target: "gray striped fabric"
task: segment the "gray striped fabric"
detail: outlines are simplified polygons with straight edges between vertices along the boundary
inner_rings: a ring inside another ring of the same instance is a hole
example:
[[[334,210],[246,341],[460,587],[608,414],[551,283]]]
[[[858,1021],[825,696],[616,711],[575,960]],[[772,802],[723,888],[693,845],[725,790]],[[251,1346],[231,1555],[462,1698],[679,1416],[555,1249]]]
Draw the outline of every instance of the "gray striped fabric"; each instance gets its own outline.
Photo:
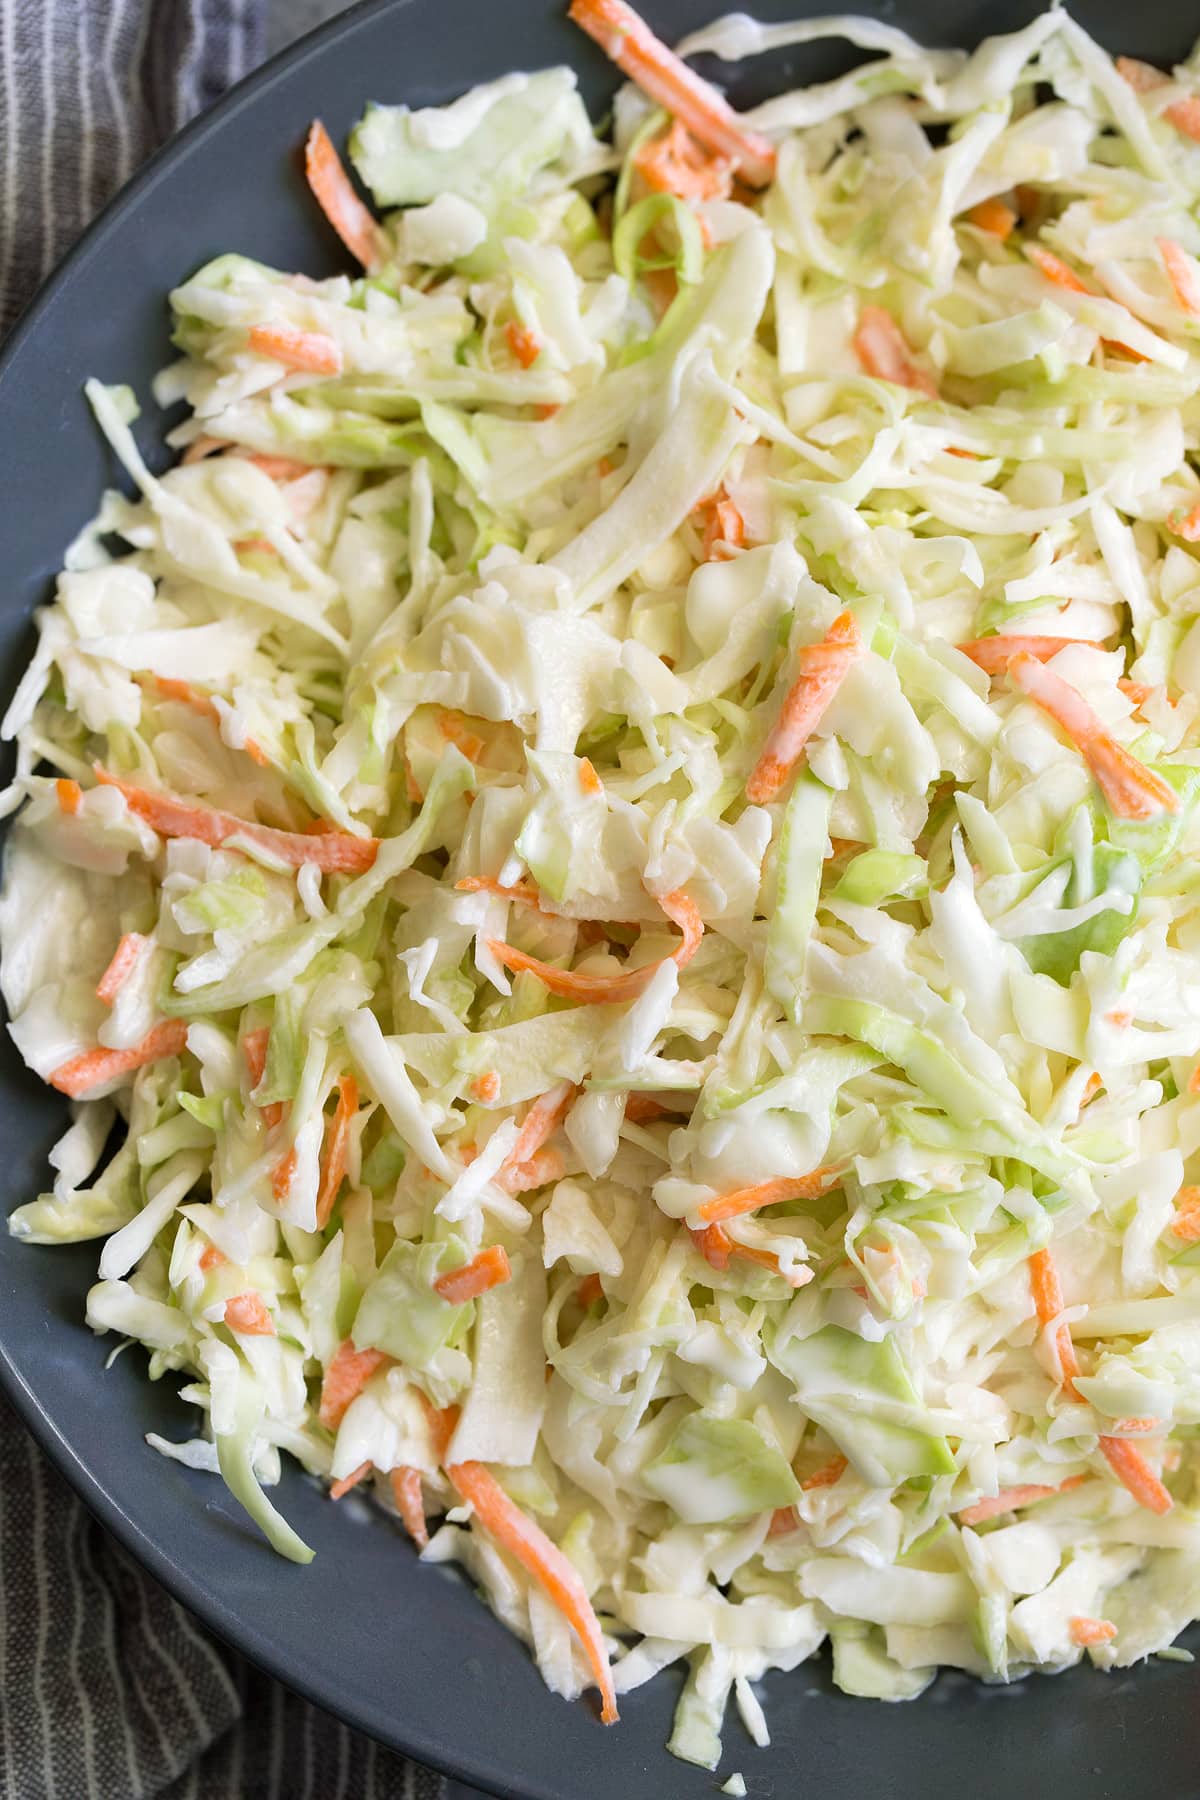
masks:
[[[9,1408],[0,1399],[0,1800],[385,1800],[439,1800],[445,1784],[324,1715],[219,1646],[112,1542],[43,1457]],[[0,333],[7,328],[90,217],[154,147],[261,58],[264,0],[0,0]]]

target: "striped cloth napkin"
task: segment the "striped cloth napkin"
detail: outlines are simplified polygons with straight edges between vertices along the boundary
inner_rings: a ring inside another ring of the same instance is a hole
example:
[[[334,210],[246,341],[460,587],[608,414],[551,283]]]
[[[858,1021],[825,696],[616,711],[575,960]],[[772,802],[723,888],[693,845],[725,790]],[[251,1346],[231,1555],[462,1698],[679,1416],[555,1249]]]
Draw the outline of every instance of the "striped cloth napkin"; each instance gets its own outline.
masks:
[[[108,1537],[42,1455],[0,1398],[0,1796],[7,1800],[445,1800],[451,1795],[439,1778],[351,1731],[218,1645]],[[262,58],[264,0],[0,0],[0,335],[92,216],[152,149]]]

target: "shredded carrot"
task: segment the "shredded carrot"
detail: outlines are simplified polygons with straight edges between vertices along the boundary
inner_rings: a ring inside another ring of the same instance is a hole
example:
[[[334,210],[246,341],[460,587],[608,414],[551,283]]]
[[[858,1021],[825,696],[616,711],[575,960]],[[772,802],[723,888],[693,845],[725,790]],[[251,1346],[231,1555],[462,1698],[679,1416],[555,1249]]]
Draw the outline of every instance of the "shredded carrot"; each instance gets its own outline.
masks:
[[[549,402],[537,403],[534,410],[538,419],[544,421],[554,417],[561,409],[561,403]]]
[[[270,1033],[269,1027],[262,1027],[246,1034],[242,1041],[242,1050],[247,1069],[251,1093],[261,1083],[265,1069]],[[282,1102],[271,1102],[261,1107],[265,1124],[269,1130],[277,1126],[283,1117],[284,1109]]]
[[[1102,1090],[1103,1082],[1098,1072],[1093,1070],[1089,1075],[1080,1103],[1081,1110]]]
[[[1190,1243],[1200,1241],[1200,1187],[1188,1185],[1180,1188],[1175,1198],[1175,1208],[1171,1226],[1172,1233],[1182,1241]]]
[[[151,941],[141,933],[131,932],[122,935],[115,951],[96,988],[97,997],[104,1003],[111,1006],[121,988],[134,972]]]
[[[1095,640],[1024,634],[1002,634],[959,643],[956,647],[986,673],[993,675],[1002,673],[1013,656],[1024,653],[1043,661],[1048,661],[1068,647],[1079,646],[1103,650],[1104,645]]]
[[[469,1091],[472,1098],[480,1103],[491,1105],[499,1099],[501,1091],[501,1078],[498,1070],[489,1070],[482,1073],[471,1082]]]
[[[503,1167],[525,1163],[549,1141],[565,1117],[578,1092],[576,1085],[564,1080],[533,1102],[526,1113],[512,1149]]]
[[[1200,541],[1200,501],[1185,512],[1181,509],[1169,514],[1166,522],[1168,530],[1188,543]]]
[[[269,358],[290,370],[328,376],[340,375],[343,364],[342,354],[337,342],[326,334],[287,326],[253,326],[247,334],[247,347],[255,353]]]
[[[1089,294],[1093,292],[1072,269],[1060,258],[1039,244],[1026,243],[1023,247],[1026,256],[1050,282],[1066,290],[1082,294]]]
[[[1018,222],[1018,214],[1000,199],[993,197],[980,202],[968,210],[965,215],[966,222],[989,235],[1003,242],[1007,239]]]
[[[215,1245],[210,1243],[206,1246],[199,1259],[199,1269],[206,1274],[219,1267],[225,1265],[228,1259]]]
[[[1177,813],[1181,802],[1169,784],[1116,742],[1078,692],[1029,653],[1020,653],[1008,663],[1008,678],[1055,721],[1081,752],[1113,813],[1122,818],[1149,819],[1163,812]]]
[[[596,795],[604,793],[603,784],[592,763],[586,756],[579,760],[578,777],[580,788],[585,794]]]
[[[1003,1490],[964,1509],[957,1514],[959,1524],[966,1526],[973,1526],[1005,1513],[1017,1510],[1078,1486],[1086,1480],[1086,1476],[1076,1475],[1057,1485],[1026,1484]]]
[[[1114,1419],[1110,1435],[1119,1436],[1154,1436],[1161,1432],[1163,1422],[1156,1417],[1129,1417],[1115,1420]]]
[[[1100,1436],[1099,1447],[1116,1476],[1140,1505],[1159,1515],[1168,1513],[1173,1507],[1172,1496],[1154,1472],[1142,1451],[1128,1439],[1106,1436]]]
[[[1064,1300],[1054,1260],[1048,1249],[1041,1249],[1028,1258],[1028,1267],[1031,1290],[1039,1322],[1044,1326],[1059,1317],[1064,1309]],[[1073,1383],[1080,1370],[1068,1324],[1062,1323],[1056,1333],[1056,1344],[1064,1391],[1073,1399],[1080,1398]]]
[[[390,1471],[389,1477],[396,1508],[409,1535],[421,1550],[430,1542],[424,1512],[421,1472],[412,1466],[401,1466]]]
[[[95,1089],[149,1064],[181,1054],[186,1046],[187,1024],[182,1020],[166,1020],[154,1025],[140,1043],[128,1049],[120,1050],[99,1047],[76,1056],[55,1069],[47,1078],[50,1085],[72,1098],[82,1098]]]
[[[374,1464],[368,1459],[359,1465],[347,1475],[331,1485],[330,1490],[330,1497],[336,1501],[370,1475]]]
[[[1170,104],[1164,111],[1163,116],[1183,135],[1194,141],[1200,142],[1200,99],[1193,95],[1188,95]]]
[[[58,778],[55,784],[57,801],[61,811],[69,817],[77,814],[82,803],[83,791],[79,783],[71,778]]]
[[[800,1266],[785,1273],[775,1253],[741,1243],[733,1238],[721,1223],[712,1223],[701,1229],[687,1227],[694,1245],[710,1266],[719,1271],[726,1270],[732,1257],[750,1261],[779,1275],[795,1288],[806,1285],[813,1278],[811,1269]]]
[[[722,1221],[788,1200],[817,1198],[836,1184],[837,1171],[830,1167],[820,1167],[803,1176],[769,1180],[749,1187],[738,1189],[704,1202],[697,1209],[698,1216],[707,1222]]]
[[[370,269],[386,257],[386,239],[381,228],[356,193],[324,125],[317,119],[311,125],[305,145],[305,171],[308,184],[326,218],[343,243],[365,268]]]
[[[802,648],[797,655],[799,673],[784,700],[778,720],[769,735],[745,788],[748,800],[759,805],[773,800],[798,762],[809,739],[854,663],[864,654],[866,647],[853,613],[847,610],[836,617],[822,641]]]
[[[734,551],[745,547],[746,540],[744,519],[739,509],[722,487],[714,497],[701,503],[699,510],[707,515],[703,538],[704,561],[729,560]]]
[[[226,1303],[224,1311],[224,1321],[233,1330],[248,1335],[275,1336],[274,1321],[260,1294],[255,1291],[248,1291],[230,1298]]]
[[[347,1338],[342,1342],[325,1372],[321,1392],[318,1415],[320,1423],[329,1430],[336,1431],[350,1405],[373,1375],[393,1360],[379,1349],[356,1350],[351,1339]]]
[[[295,1175],[298,1159],[296,1150],[293,1145],[273,1167],[271,1173],[271,1182],[272,1192],[276,1202],[281,1204],[286,1201]]]
[[[1117,1634],[1117,1627],[1107,1620],[1077,1616],[1069,1619],[1069,1631],[1072,1642],[1079,1647],[1086,1648],[1110,1642]]]
[[[624,1110],[624,1117],[632,1123],[641,1124],[649,1123],[668,1115],[668,1109],[661,1102],[649,1095],[640,1093],[630,1093],[627,1097]]]
[[[323,1163],[316,1207],[317,1229],[324,1229],[329,1219],[346,1173],[351,1127],[358,1110],[359,1098],[357,1082],[352,1075],[344,1075],[339,1079],[337,1104],[333,1118],[326,1130]]]
[[[561,1178],[565,1170],[564,1160],[558,1151],[544,1148],[526,1161],[505,1166],[494,1179],[497,1185],[512,1196],[537,1189]]]
[[[246,454],[245,459],[276,482],[288,482],[297,480],[321,469],[325,466],[306,463],[293,458],[267,453]]]
[[[510,1280],[512,1271],[508,1255],[501,1246],[493,1245],[481,1251],[467,1263],[438,1277],[432,1285],[441,1298],[452,1305],[461,1305]]]
[[[496,939],[488,939],[488,948],[507,969],[532,973],[554,994],[588,1004],[621,1003],[634,1000],[646,990],[663,961],[672,960],[680,970],[691,960],[699,947],[703,932],[703,925],[696,907],[681,890],[658,898],[658,903],[668,918],[684,933],[681,942],[669,958],[615,975],[595,975],[558,969]]]
[[[768,1539],[791,1533],[797,1529],[799,1524],[798,1516],[793,1505],[774,1509],[766,1534]]]
[[[642,145],[634,157],[634,167],[650,191],[668,193],[686,201],[728,198],[732,185],[733,168],[728,158],[708,154],[676,118],[666,132]]]
[[[475,1521],[535,1579],[569,1623],[581,1643],[602,1699],[602,1719],[605,1724],[616,1722],[618,1715],[615,1692],[600,1627],[580,1575],[563,1552],[515,1505],[482,1462],[468,1461],[446,1465],[446,1475],[462,1500],[472,1507]],[[439,1418],[442,1457],[453,1428],[454,1408]]]
[[[1194,317],[1200,316],[1200,276],[1194,261],[1177,241],[1164,237],[1158,237],[1156,243],[1177,302],[1182,311]]]
[[[535,333],[516,320],[512,320],[505,326],[505,336],[510,350],[516,361],[524,368],[529,369],[537,360],[543,347],[542,343]]]
[[[212,697],[186,681],[172,678],[154,677],[155,686],[162,698],[175,701],[186,706],[198,715],[207,718],[220,728],[221,715]],[[270,759],[260,745],[253,739],[247,737],[242,748],[260,766],[267,766]],[[273,553],[273,547],[268,542],[264,547]],[[255,540],[257,544],[266,540]]]
[[[659,41],[638,14],[623,0],[570,0],[569,15],[646,94],[674,115],[705,148],[730,162],[749,186],[764,187],[773,179],[776,157],[775,149],[767,139],[746,127],[721,95]]]
[[[240,834],[295,868],[314,862],[324,873],[360,873],[373,866],[380,840],[331,831],[318,834],[285,832],[184,800],[168,793],[144,789],[119,779],[97,766],[95,772],[100,783],[118,788],[129,807],[163,837],[195,839],[218,849],[230,838]]]
[[[1152,65],[1120,54],[1114,61],[1118,74],[1139,94],[1149,92],[1168,83],[1169,77]]]
[[[580,1305],[586,1309],[596,1302],[605,1298],[604,1289],[600,1276],[596,1273],[591,1273],[582,1279],[577,1290],[576,1297]]]
[[[802,1481],[801,1486],[804,1491],[810,1491],[834,1485],[838,1482],[848,1466],[848,1459],[843,1455],[837,1454],[832,1459]]]
[[[909,347],[892,315],[880,306],[868,305],[861,309],[852,345],[866,374],[893,384],[916,390],[931,398],[937,398],[937,386],[931,374],[913,361]]]
[[[487,893],[512,902],[532,906],[540,910],[540,894],[535,883],[526,879],[506,887],[494,878],[473,876],[456,881],[456,891]]]

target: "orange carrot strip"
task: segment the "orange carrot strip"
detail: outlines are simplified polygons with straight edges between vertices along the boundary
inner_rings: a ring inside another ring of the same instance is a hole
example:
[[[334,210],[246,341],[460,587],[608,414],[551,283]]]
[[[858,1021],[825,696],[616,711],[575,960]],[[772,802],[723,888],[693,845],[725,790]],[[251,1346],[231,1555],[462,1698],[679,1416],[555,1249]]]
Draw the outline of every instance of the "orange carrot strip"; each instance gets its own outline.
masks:
[[[1142,1451],[1129,1440],[1102,1435],[1099,1440],[1099,1447],[1116,1476],[1140,1505],[1161,1516],[1173,1509],[1172,1496],[1154,1472]]]
[[[359,1098],[357,1082],[351,1074],[339,1079],[337,1107],[326,1134],[325,1153],[316,1207],[317,1229],[325,1229],[346,1172],[351,1126],[358,1110]]]
[[[1113,813],[1123,818],[1148,819],[1164,812],[1177,813],[1180,800],[1169,784],[1115,741],[1077,691],[1028,653],[1019,653],[1008,665],[1009,679],[1055,721],[1081,752]]]
[[[1174,239],[1159,237],[1156,242],[1177,302],[1182,311],[1194,317],[1200,317],[1200,278],[1194,261]]]
[[[181,1054],[186,1046],[187,1024],[182,1020],[164,1020],[153,1026],[140,1043],[128,1049],[118,1050],[101,1047],[82,1053],[56,1068],[47,1078],[50,1085],[72,1098],[84,1097],[94,1089],[151,1063]]]
[[[561,1178],[565,1170],[564,1160],[557,1150],[545,1149],[539,1151],[527,1161],[506,1166],[494,1178],[497,1185],[511,1196],[537,1189]]]
[[[622,0],[571,0],[568,16],[593,38],[610,59],[651,98],[676,116],[692,135],[714,154],[727,158],[750,187],[766,186],[774,176],[776,150],[766,138],[746,127],[719,93],[662,44],[636,12]]]
[[[210,1243],[206,1246],[199,1259],[199,1268],[204,1273],[209,1273],[214,1269],[224,1265],[228,1260],[223,1253],[214,1245]]]
[[[714,497],[702,503],[697,510],[706,513],[707,517],[703,538],[704,560],[729,560],[731,550],[743,548],[746,542],[744,519],[739,509],[722,487]]]
[[[882,307],[868,305],[861,308],[852,346],[867,374],[895,385],[911,388],[931,398],[937,398],[937,386],[931,374],[913,361],[910,350],[894,318]]]
[[[1183,135],[1195,141],[1200,141],[1200,99],[1193,95],[1188,95],[1172,103],[1164,110],[1163,117],[1169,122]]]
[[[209,719],[220,729],[221,715],[212,698],[186,681],[172,678],[154,677],[155,685],[161,697],[185,705],[198,715]],[[266,766],[270,759],[260,745],[248,737],[243,746],[247,754],[260,766]],[[273,546],[266,544],[266,548],[273,553]]]
[[[274,1321],[260,1294],[255,1291],[248,1291],[228,1299],[224,1311],[224,1321],[232,1329],[247,1335],[275,1335]]]
[[[271,1173],[271,1184],[273,1196],[277,1202],[282,1204],[287,1198],[295,1175],[298,1159],[296,1150],[293,1145],[273,1167]]]
[[[668,1115],[668,1109],[659,1101],[648,1095],[640,1093],[630,1093],[627,1097],[624,1110],[624,1117],[632,1123],[643,1124],[652,1122]]]
[[[666,192],[686,201],[728,198],[731,191],[733,168],[728,158],[708,155],[679,121],[674,119],[667,132],[643,144],[634,157],[634,166],[651,192]]]
[[[246,454],[245,459],[277,482],[289,482],[308,475],[325,465],[306,463],[293,458],[267,453]]]
[[[469,1461],[447,1465],[446,1474],[462,1500],[472,1507],[478,1524],[518,1561],[563,1614],[580,1641],[603,1701],[601,1715],[604,1724],[616,1722],[618,1715],[615,1692],[599,1624],[580,1575],[563,1552],[513,1502],[482,1463]]]
[[[1171,1225],[1172,1233],[1186,1243],[1200,1241],[1200,1187],[1189,1185],[1181,1188],[1175,1198],[1175,1209]],[[1193,1083],[1189,1080],[1189,1092]]]
[[[468,728],[462,715],[451,710],[443,710],[439,715],[438,726],[442,736],[449,742],[453,743],[470,762],[479,763],[487,747],[483,738]]]
[[[386,258],[387,244],[382,230],[354,189],[323,123],[317,119],[311,125],[305,145],[305,171],[308,184],[327,220],[347,248],[365,268],[370,269]]]
[[[793,1505],[774,1509],[766,1534],[768,1539],[791,1533],[798,1528],[799,1520]]]
[[[537,360],[543,347],[542,343],[535,333],[516,320],[512,320],[505,326],[505,336],[511,353],[523,368],[529,369]]]
[[[372,1461],[368,1460],[360,1464],[349,1474],[332,1484],[330,1488],[330,1497],[336,1501],[367,1477],[371,1473],[373,1466]]]
[[[1162,1421],[1156,1417],[1130,1417],[1113,1420],[1111,1435],[1127,1436],[1132,1435],[1148,1436],[1157,1435],[1162,1430]]]
[[[424,1512],[421,1472],[412,1466],[401,1466],[390,1471],[389,1477],[396,1506],[408,1534],[421,1550],[430,1542]]]
[[[511,886],[505,886],[494,878],[471,876],[459,880],[455,885],[457,891],[487,893],[517,903],[532,906],[540,910],[540,894],[534,882],[523,880]]]
[[[959,1512],[957,1516],[960,1525],[973,1526],[1005,1513],[1019,1509],[1060,1492],[1076,1487],[1086,1480],[1086,1476],[1074,1476],[1057,1485],[1026,1484],[1000,1491],[997,1495],[983,1499]]]
[[[57,801],[61,811],[69,817],[77,814],[82,803],[82,788],[78,782],[69,778],[58,778],[55,784]]]
[[[603,793],[603,784],[589,758],[585,757],[580,760],[578,772],[579,785],[583,792],[590,795],[597,795]]]
[[[812,1279],[812,1270],[800,1268],[785,1274],[776,1255],[758,1247],[745,1245],[732,1238],[721,1223],[712,1223],[702,1229],[687,1227],[694,1245],[710,1266],[720,1271],[727,1269],[730,1259],[735,1258],[750,1261],[779,1275],[795,1288],[805,1285]]]
[[[501,1246],[493,1245],[481,1251],[467,1263],[438,1277],[432,1285],[437,1293],[451,1305],[460,1305],[511,1279],[511,1266],[507,1254]]]
[[[803,1176],[792,1178],[778,1178],[733,1191],[704,1202],[697,1209],[698,1216],[707,1222],[722,1221],[756,1211],[761,1208],[789,1200],[817,1198],[835,1184],[838,1172],[830,1167],[820,1167]]]
[[[1177,510],[1169,515],[1166,521],[1168,529],[1186,542],[1200,542],[1200,501],[1187,511]]]
[[[482,1073],[474,1079],[470,1085],[469,1092],[472,1098],[483,1104],[494,1104],[499,1098],[501,1090],[501,1078],[498,1070],[490,1070]]]
[[[1049,1249],[1042,1249],[1029,1256],[1028,1263],[1030,1285],[1039,1322],[1044,1326],[1060,1316],[1065,1306],[1056,1267]],[[1073,1380],[1081,1372],[1068,1326],[1064,1323],[1059,1326],[1056,1335],[1056,1346],[1063,1377],[1063,1390],[1073,1399],[1080,1399]]]
[[[242,1050],[247,1069],[251,1092],[261,1083],[265,1068],[270,1032],[269,1027],[262,1027],[246,1034],[242,1041]],[[279,1102],[271,1102],[261,1108],[267,1129],[273,1129],[283,1117],[283,1105]]]
[[[1117,1627],[1109,1621],[1101,1619],[1076,1616],[1069,1619],[1069,1631],[1072,1642],[1079,1647],[1085,1648],[1110,1642],[1117,1635]]]
[[[531,1103],[526,1113],[513,1146],[502,1168],[527,1162],[548,1142],[564,1119],[578,1091],[575,1085],[564,1080]]]
[[[337,342],[326,334],[287,326],[253,326],[247,334],[247,348],[278,363],[287,369],[332,377],[341,373],[343,364],[342,354]]]
[[[1169,77],[1152,65],[1140,60],[1121,55],[1115,59],[1116,69],[1123,79],[1139,94],[1151,91],[1168,83]]]
[[[586,1004],[631,1002],[645,991],[664,960],[672,960],[681,969],[691,960],[699,946],[704,926],[694,905],[681,890],[659,898],[658,903],[668,918],[680,927],[684,938],[669,958],[615,975],[597,975],[557,969],[499,940],[488,939],[488,947],[501,963],[514,972],[525,971],[534,975],[554,994]]]
[[[122,935],[113,956],[96,987],[97,997],[104,1003],[111,1006],[121,988],[134,972],[150,942],[147,937],[139,933],[131,932]]]
[[[534,409],[538,419],[544,421],[554,417],[561,408],[561,403],[542,402],[536,404]]]
[[[1062,259],[1038,244],[1027,243],[1023,247],[1026,256],[1050,282],[1066,290],[1089,295],[1092,291],[1082,280]]]
[[[1002,201],[995,197],[979,202],[965,213],[966,222],[978,229],[1002,241],[1007,239],[1017,223],[1017,213]]]
[[[1048,661],[1068,646],[1077,645],[1103,650],[1104,645],[1095,640],[1091,640],[1027,634],[991,636],[958,644],[957,649],[972,660],[981,669],[990,675],[1002,673],[1013,656],[1023,652],[1035,657],[1040,661]]]
[[[798,654],[799,674],[784,700],[778,720],[769,735],[745,788],[748,800],[761,805],[775,798],[800,758],[809,739],[852,666],[867,649],[853,614],[846,610],[834,620],[823,641],[803,647]]]
[[[373,866],[380,840],[331,831],[317,834],[287,832],[241,819],[202,805],[188,803],[168,793],[144,789],[114,777],[97,764],[95,772],[99,782],[119,788],[131,809],[163,837],[196,839],[218,849],[231,837],[240,834],[295,868],[312,861],[325,873],[360,873]]]
[[[577,1290],[576,1298],[581,1306],[588,1308],[597,1301],[605,1298],[603,1285],[600,1276],[596,1273],[591,1273],[582,1279]]]
[[[393,1360],[379,1349],[370,1348],[360,1351],[356,1350],[350,1338],[342,1342],[325,1372],[320,1398],[318,1415],[320,1423],[328,1429],[336,1431],[350,1405],[373,1375]]]
[[[837,1454],[831,1460],[801,1482],[801,1486],[804,1491],[811,1491],[836,1484],[848,1466],[848,1459],[843,1455]]]

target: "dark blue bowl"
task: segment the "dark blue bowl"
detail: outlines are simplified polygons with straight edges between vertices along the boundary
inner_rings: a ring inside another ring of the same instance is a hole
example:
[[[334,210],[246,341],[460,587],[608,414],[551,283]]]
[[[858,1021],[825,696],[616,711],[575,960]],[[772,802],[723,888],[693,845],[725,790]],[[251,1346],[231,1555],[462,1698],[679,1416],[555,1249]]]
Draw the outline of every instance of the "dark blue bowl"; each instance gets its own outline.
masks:
[[[318,1556],[306,1569],[276,1559],[214,1477],[194,1474],[146,1447],[146,1431],[185,1436],[193,1418],[168,1381],[152,1385],[136,1352],[103,1369],[108,1347],[83,1326],[84,1293],[94,1277],[98,1247],[28,1248],[0,1234],[0,1378],[33,1432],[100,1519],[175,1594],[220,1635],[296,1689],[393,1747],[518,1800],[662,1800],[711,1794],[732,1769],[744,1770],[751,1795],[926,1800],[1055,1795],[1055,1800],[1194,1800],[1200,1793],[1200,1683],[1191,1667],[1161,1663],[1107,1677],[1085,1669],[1000,1690],[947,1674],[920,1701],[897,1708],[847,1698],[832,1689],[823,1662],[766,1681],[772,1748],[757,1752],[731,1716],[718,1778],[675,1761],[664,1750],[679,1678],[671,1673],[623,1701],[620,1727],[602,1730],[588,1701],[569,1706],[546,1692],[529,1658],[454,1573],[422,1568],[392,1523],[352,1498],[335,1507],[295,1468],[285,1475],[279,1502]],[[164,292],[208,258],[227,249],[322,276],[343,266],[339,249],[305,193],[295,153],[315,115],[340,139],[368,99],[433,104],[513,68],[573,63],[595,115],[603,112],[615,78],[597,50],[566,22],[562,0],[370,0],[253,76],[156,159],[117,199],[49,283],[0,362],[0,533],[5,581],[0,619],[0,665],[10,691],[33,645],[29,617],[114,470],[80,396],[86,376],[131,383],[143,397],[169,353]],[[5,1036],[0,1052],[0,1160],[4,1213],[46,1186],[45,1153],[64,1125],[65,1103],[24,1071]],[[872,9],[931,43],[967,44],[1028,21],[1037,0],[876,0]],[[1080,0],[1076,16],[1110,46],[1165,64],[1184,55],[1200,23],[1159,2],[1129,15],[1112,0]],[[838,50],[822,45],[722,71],[739,106],[847,66]],[[671,40],[719,12],[723,0],[645,0],[654,25]],[[767,19],[819,11],[809,0],[757,0]],[[139,430],[152,465],[166,460],[152,407]]]

